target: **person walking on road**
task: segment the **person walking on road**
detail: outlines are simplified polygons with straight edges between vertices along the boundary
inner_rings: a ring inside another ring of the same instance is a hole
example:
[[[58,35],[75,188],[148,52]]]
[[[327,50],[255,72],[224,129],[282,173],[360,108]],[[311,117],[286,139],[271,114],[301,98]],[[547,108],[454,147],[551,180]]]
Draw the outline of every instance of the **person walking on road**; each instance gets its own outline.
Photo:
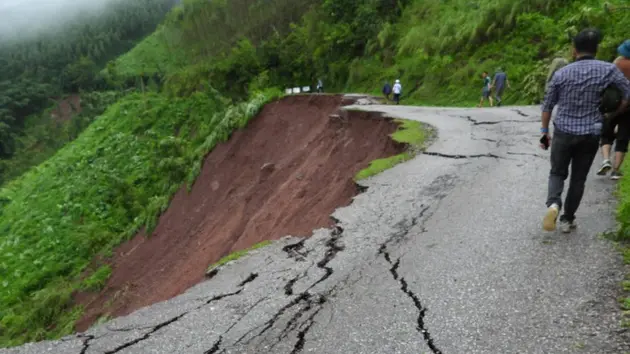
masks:
[[[551,168],[548,181],[547,211],[543,219],[543,229],[547,231],[555,231],[557,218],[563,206],[561,197],[564,189],[564,183],[571,167],[571,178],[564,205],[564,212],[560,219],[561,232],[569,232],[576,227],[575,214],[583,196],[586,179],[598,150],[603,117],[600,108],[601,95],[605,88],[612,84],[616,85],[623,93],[623,99],[616,113],[622,112],[627,105],[630,97],[630,84],[619,69],[613,64],[595,59],[601,37],[597,29],[586,29],[577,34],[573,40],[573,49],[575,61],[556,72],[549,83],[542,106],[541,125],[541,147],[545,149],[551,145]],[[549,131],[552,109],[558,105],[557,114],[554,120],[554,135],[552,140]]]
[[[318,93],[322,93],[324,92],[324,88],[323,83],[321,79],[318,79],[317,86],[316,88]]]
[[[550,65],[549,70],[546,81],[546,84],[545,91],[548,87],[549,83],[551,80],[556,71],[569,64],[569,63],[565,58],[561,57],[558,57],[553,59]]]
[[[400,84],[400,80],[397,79],[393,87],[393,98],[397,105],[399,104],[400,98],[402,91],[402,85]]]
[[[601,176],[606,175],[612,168],[611,179],[616,180],[620,179],[622,176],[620,169],[626,155],[630,141],[630,111],[626,111],[620,115],[607,117],[604,121],[601,138],[601,149],[604,161],[597,174]],[[621,71],[627,79],[630,79],[630,40],[627,40],[618,47],[619,57],[613,62]],[[613,165],[610,160],[610,155],[613,141],[615,141],[615,160]]]
[[[390,96],[392,92],[392,88],[389,82],[385,82],[384,86],[383,87],[382,92],[384,95],[387,101],[390,101]]]
[[[484,71],[482,74],[483,82],[482,92],[482,96],[479,104],[478,107],[483,107],[484,100],[488,99],[491,107],[493,106],[493,102],[492,98],[490,94],[491,86],[491,80],[489,76],[488,77],[488,72]]]
[[[497,106],[501,106],[503,93],[506,87],[511,89],[507,75],[502,69],[503,68],[499,68],[495,74],[491,88],[494,88],[495,95],[495,99],[497,104]]]

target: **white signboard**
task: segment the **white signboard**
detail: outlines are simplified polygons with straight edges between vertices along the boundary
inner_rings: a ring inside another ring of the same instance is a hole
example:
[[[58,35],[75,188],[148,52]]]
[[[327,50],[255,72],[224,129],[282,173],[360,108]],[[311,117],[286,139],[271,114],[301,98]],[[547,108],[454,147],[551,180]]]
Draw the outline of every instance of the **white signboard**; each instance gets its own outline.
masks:
[[[290,94],[292,94],[292,90],[291,88],[287,88],[286,90],[285,88],[285,93],[289,95]]]
[[[310,88],[309,86],[306,86],[302,87],[302,92],[310,92]]]
[[[296,94],[296,93],[300,93],[300,88],[298,87],[294,87],[293,89],[293,93]]]

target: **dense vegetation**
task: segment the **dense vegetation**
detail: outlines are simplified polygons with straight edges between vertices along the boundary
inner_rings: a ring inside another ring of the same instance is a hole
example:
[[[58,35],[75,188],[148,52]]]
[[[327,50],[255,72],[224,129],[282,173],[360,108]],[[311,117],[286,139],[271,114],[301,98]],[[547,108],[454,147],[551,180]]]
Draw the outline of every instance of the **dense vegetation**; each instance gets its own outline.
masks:
[[[599,26],[606,36],[599,57],[612,60],[630,22],[630,11],[606,13],[598,0],[348,0],[301,0],[298,6],[291,0],[187,0],[170,11],[159,27],[127,53],[117,57],[153,29],[172,1],[161,0],[121,1],[108,14],[70,24],[64,37],[54,36],[39,41],[0,43],[0,159],[0,180],[18,177],[0,189],[0,326],[0,347],[55,337],[71,332],[82,308],[73,306],[71,295],[76,289],[98,290],[112,270],[106,266],[96,269],[89,267],[95,256],[106,256],[111,249],[143,227],[150,232],[173,194],[183,183],[193,184],[204,156],[217,142],[225,140],[233,129],[242,128],[264,103],[280,94],[276,88],[312,84],[321,76],[327,90],[378,92],[384,81],[400,78],[405,86],[404,98],[409,103],[471,105],[479,98],[481,71],[505,67],[514,88],[507,94],[505,103],[532,103],[541,99],[547,61],[557,55],[568,55],[569,36],[585,26]],[[50,120],[50,98],[80,92],[86,110],[63,124]],[[420,144],[422,135],[409,135],[416,127],[408,127],[398,133]],[[628,212],[623,201],[620,213],[622,222]],[[26,167],[40,164],[25,173]],[[613,6],[625,1],[613,0]]]
[[[0,160],[0,183],[10,176],[18,175],[14,169],[9,169],[3,162],[19,151],[22,155],[31,154],[27,159],[22,158],[23,165],[10,164],[21,172],[30,166],[27,161],[39,162],[49,154],[40,155],[29,150],[25,151],[24,140],[33,140],[28,129],[34,129],[33,124],[37,122],[48,124],[42,116],[40,120],[29,116],[39,115],[66,94],[99,90],[119,90],[122,86],[106,81],[99,73],[100,69],[106,62],[131,49],[135,43],[154,30],[170,7],[172,0],[144,0],[132,1],[112,0],[105,12],[85,18],[74,19],[50,32],[27,38],[0,36]],[[96,114],[104,109],[109,101],[100,102],[88,96],[87,105],[98,105],[98,109],[85,112],[83,120],[86,114]],[[52,145],[64,144],[62,140]],[[75,120],[74,127],[78,128]]]
[[[378,93],[385,80],[401,79],[404,86],[404,97],[408,102],[428,104],[471,105],[480,97],[481,71],[493,73],[499,65],[506,70],[513,85],[505,98],[505,103],[534,103],[540,100],[548,62],[557,55],[569,56],[570,36],[586,26],[598,26],[605,35],[599,57],[606,60],[613,59],[617,45],[626,38],[625,28],[630,22],[630,11],[606,12],[600,0],[496,0],[492,1],[448,0],[305,0],[302,6],[294,8],[284,0],[199,1],[189,0],[184,7],[171,12],[164,24],[150,39],[119,58],[112,67],[116,75],[127,78],[149,73],[172,80],[195,76],[204,81],[209,80],[220,91],[234,97],[243,96],[249,89],[270,86],[284,87],[314,84],[317,77],[322,77],[327,90]],[[610,2],[612,8],[625,4],[625,0],[614,0]]]
[[[226,140],[234,129],[242,128],[269,99],[276,97],[280,92],[257,93],[249,102],[230,107],[214,90],[209,88],[183,98],[168,97],[154,92],[131,94],[114,104],[76,139],[45,162],[7,185],[0,192],[1,213],[0,218],[0,252],[3,256],[0,266],[0,344],[17,344],[27,340],[35,340],[70,332],[81,310],[72,308],[71,293],[78,288],[94,288],[94,277],[81,281],[82,272],[96,254],[104,255],[123,240],[132,236],[143,226],[151,233],[159,215],[168,205],[171,196],[185,182],[192,184],[200,170],[203,157],[216,143]],[[94,276],[98,279],[101,272],[97,270]]]

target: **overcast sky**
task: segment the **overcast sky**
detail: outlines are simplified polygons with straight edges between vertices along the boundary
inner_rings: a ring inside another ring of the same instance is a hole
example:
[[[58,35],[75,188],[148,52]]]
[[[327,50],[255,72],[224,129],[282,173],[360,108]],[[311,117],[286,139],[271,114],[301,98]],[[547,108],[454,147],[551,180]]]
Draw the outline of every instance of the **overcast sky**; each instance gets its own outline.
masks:
[[[102,11],[106,4],[118,0],[0,0],[0,37],[12,37],[17,35],[26,36],[42,30],[55,29],[64,23],[74,19],[80,13],[86,11],[90,13],[97,14]]]

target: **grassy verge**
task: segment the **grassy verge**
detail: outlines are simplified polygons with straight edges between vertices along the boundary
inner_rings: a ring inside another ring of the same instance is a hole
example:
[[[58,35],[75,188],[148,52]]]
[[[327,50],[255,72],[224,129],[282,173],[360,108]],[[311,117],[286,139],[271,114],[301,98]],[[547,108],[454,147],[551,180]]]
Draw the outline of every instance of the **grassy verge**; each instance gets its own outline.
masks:
[[[253,250],[261,248],[271,244],[271,241],[266,240],[258,243],[249,248],[242,250],[236,251],[222,258],[218,261],[207,268],[206,274],[210,273],[214,270],[226,264],[231,261],[236,260],[246,255]]]
[[[607,233],[605,237],[615,241],[622,254],[625,265],[630,265],[630,180],[624,178],[619,181],[616,192],[618,202],[616,218],[618,223],[618,227],[616,231]],[[622,284],[624,294],[620,300],[620,305],[624,313],[622,324],[623,327],[630,327],[630,274],[627,274]],[[622,167],[624,174],[630,174],[630,165],[626,164]]]
[[[355,181],[362,180],[382,172],[398,164],[406,161],[414,157],[417,153],[423,149],[428,136],[428,132],[423,124],[417,121],[398,119],[396,121],[399,125],[399,129],[390,136],[396,142],[408,144],[409,148],[403,153],[386,158],[379,159],[372,161],[368,167],[358,172],[355,177]]]
[[[171,196],[185,183],[192,184],[201,168],[203,158],[217,143],[227,140],[233,130],[244,127],[266,102],[281,95],[279,91],[254,94],[249,102],[230,106],[214,92],[198,92],[186,97],[173,97],[158,93],[132,94],[121,99],[90,125],[78,138],[61,149],[50,158],[0,189],[0,321],[0,347],[19,345],[25,342],[56,338],[71,333],[75,322],[81,316],[81,309],[73,306],[72,293],[79,289],[100,290],[111,272],[107,266],[85,276],[86,268],[96,256],[108,256],[113,248],[143,228],[150,234],[157,222],[159,216],[168,206]]]

